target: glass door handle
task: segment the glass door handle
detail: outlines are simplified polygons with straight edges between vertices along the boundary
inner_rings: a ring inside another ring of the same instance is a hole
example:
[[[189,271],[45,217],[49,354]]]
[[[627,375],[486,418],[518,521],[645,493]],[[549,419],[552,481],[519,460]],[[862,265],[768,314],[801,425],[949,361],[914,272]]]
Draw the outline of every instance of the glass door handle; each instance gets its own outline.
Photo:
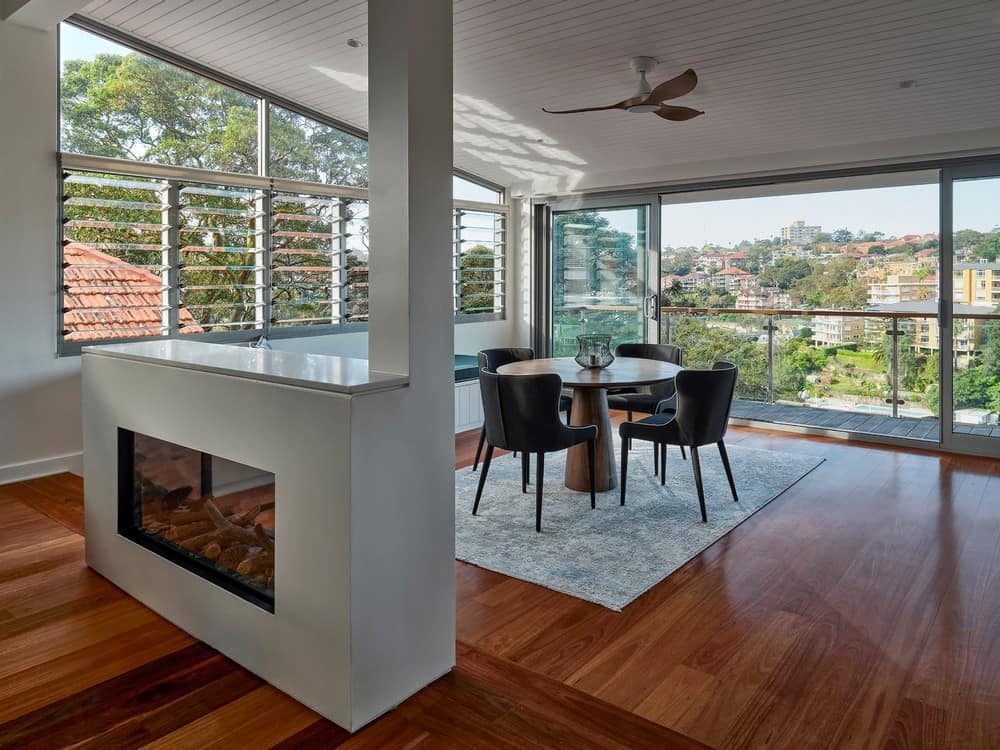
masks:
[[[651,320],[658,320],[659,314],[658,295],[653,294],[644,298],[644,311],[645,317]]]

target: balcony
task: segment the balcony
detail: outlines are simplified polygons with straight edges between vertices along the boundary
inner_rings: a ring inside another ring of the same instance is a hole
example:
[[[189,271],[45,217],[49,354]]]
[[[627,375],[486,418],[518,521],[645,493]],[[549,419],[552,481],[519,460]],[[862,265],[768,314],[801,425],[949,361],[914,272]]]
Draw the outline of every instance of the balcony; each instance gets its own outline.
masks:
[[[811,432],[837,431],[871,437],[938,442],[941,428],[937,336],[914,335],[914,331],[936,327],[937,314],[925,311],[761,310],[661,307],[661,340],[682,346],[687,366],[704,367],[719,359],[733,360],[741,370],[731,417],[741,421],[795,426]],[[956,377],[974,361],[969,330],[983,327],[990,315],[963,314],[955,319]],[[956,401],[956,432],[1000,436],[995,416],[973,405]]]

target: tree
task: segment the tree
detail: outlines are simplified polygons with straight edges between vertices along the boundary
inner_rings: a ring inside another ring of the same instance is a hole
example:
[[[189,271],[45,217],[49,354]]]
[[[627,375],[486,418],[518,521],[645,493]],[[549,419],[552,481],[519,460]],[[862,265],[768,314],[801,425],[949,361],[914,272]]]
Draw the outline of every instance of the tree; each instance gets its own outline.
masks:
[[[684,364],[689,367],[706,368],[721,359],[732,361],[739,366],[738,397],[762,400],[767,397],[767,346],[758,341],[758,331],[750,333],[720,324],[713,324],[700,317],[683,315],[672,321],[670,342],[681,347],[684,353]]]
[[[257,124],[256,101],[251,97],[152,58],[137,54],[119,55],[101,54],[91,61],[71,60],[66,62],[60,88],[62,111],[62,147],[65,151],[222,171],[254,173],[257,167]]]
[[[1000,231],[983,235],[979,241],[975,244],[970,253],[970,258],[974,260],[984,260],[990,262],[995,262],[1000,254]]]
[[[838,244],[846,244],[850,242],[855,238],[851,231],[845,228],[840,228],[831,233],[831,237],[834,242]]]
[[[984,328],[984,339],[981,359],[983,367],[988,374],[996,378],[1000,378],[1000,321],[990,321]]]
[[[987,408],[991,400],[990,390],[998,384],[997,378],[987,373],[983,367],[975,366],[955,374],[953,382],[953,391],[955,408]]]
[[[79,153],[238,173],[258,172],[257,99],[236,90],[145,55],[134,53],[123,55],[103,54],[90,61],[66,60],[61,81],[62,150]],[[362,187],[367,185],[367,143],[362,139],[277,107],[270,107],[270,160],[272,176]]]
[[[475,245],[462,252],[460,264],[461,270],[460,296],[462,312],[471,313],[493,312],[495,304],[495,255],[492,250],[482,245]]]
[[[789,290],[796,281],[811,274],[813,269],[808,261],[787,256],[778,259],[774,264],[762,270],[759,276],[761,283],[770,286],[776,286],[785,291]]]

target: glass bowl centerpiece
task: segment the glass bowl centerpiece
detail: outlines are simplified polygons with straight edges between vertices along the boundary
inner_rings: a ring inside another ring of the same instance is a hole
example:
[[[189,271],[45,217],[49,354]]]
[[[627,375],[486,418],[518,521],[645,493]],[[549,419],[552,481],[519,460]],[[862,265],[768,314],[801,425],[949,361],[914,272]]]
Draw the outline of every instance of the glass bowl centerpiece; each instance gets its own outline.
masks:
[[[583,368],[604,368],[611,364],[615,358],[611,351],[611,336],[607,334],[583,334],[577,336],[579,351],[574,360]]]

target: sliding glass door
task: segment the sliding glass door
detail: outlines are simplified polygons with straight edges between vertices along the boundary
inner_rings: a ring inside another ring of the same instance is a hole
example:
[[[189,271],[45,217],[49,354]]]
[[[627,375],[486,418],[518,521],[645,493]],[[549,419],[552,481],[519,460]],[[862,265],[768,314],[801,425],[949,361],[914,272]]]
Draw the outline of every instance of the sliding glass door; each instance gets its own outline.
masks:
[[[555,205],[551,207],[550,232],[551,253],[550,270],[550,342],[552,356],[572,356],[578,351],[576,336],[585,333],[604,333],[612,335],[612,347],[622,343],[655,340],[657,304],[653,282],[658,272],[649,239],[655,235],[656,216],[651,203],[640,201],[621,206]]]
[[[1000,300],[1000,164],[943,170],[943,191],[945,247],[942,280],[943,313],[940,334],[942,341],[942,437],[946,448],[1000,457]]]

